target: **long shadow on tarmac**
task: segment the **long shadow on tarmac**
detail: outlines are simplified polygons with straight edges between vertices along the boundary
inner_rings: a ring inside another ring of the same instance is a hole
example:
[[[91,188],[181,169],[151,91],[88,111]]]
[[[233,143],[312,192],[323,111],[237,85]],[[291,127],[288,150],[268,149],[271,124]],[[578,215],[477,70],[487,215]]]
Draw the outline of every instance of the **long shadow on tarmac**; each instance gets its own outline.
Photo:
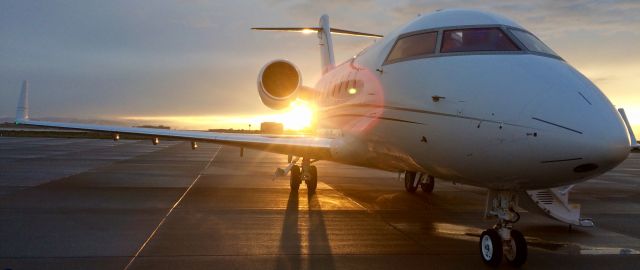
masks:
[[[308,213],[309,217],[309,233],[308,238],[309,254],[314,254],[309,256],[308,265],[308,269],[336,269],[332,254],[330,243],[328,238],[322,210],[316,193],[309,193],[308,198],[308,205],[309,209]],[[313,255],[319,254],[326,255],[321,257]]]
[[[281,234],[279,249],[279,254],[276,265],[276,269],[302,269],[302,258],[303,254],[307,254],[307,269],[336,269],[333,259],[329,240],[327,234],[324,218],[318,197],[314,192],[308,195],[308,237],[306,245],[302,245],[303,240],[299,228],[299,195],[297,191],[290,191]],[[307,251],[302,250],[303,246],[308,246]]]
[[[301,237],[298,231],[298,207],[299,205],[298,192],[292,190],[289,195],[287,206],[285,213],[284,221],[281,234],[279,251],[279,255],[277,260],[276,269],[300,269],[301,265]]]

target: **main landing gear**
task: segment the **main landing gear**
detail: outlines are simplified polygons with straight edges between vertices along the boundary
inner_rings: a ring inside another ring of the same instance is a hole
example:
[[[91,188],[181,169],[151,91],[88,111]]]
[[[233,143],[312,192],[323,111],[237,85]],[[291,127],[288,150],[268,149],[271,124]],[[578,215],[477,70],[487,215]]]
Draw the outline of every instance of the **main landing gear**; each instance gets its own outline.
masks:
[[[303,158],[301,166],[293,165],[290,170],[290,186],[292,191],[297,191],[299,188],[303,180],[307,186],[307,188],[309,193],[314,193],[317,187],[317,168],[318,167],[311,165],[311,161],[307,158]]]
[[[501,263],[503,255],[509,264],[515,267],[519,267],[525,263],[528,251],[526,241],[522,233],[516,230],[512,229],[512,225],[520,219],[520,215],[514,209],[517,204],[517,200],[515,192],[490,190],[488,196],[487,204],[485,212],[485,217],[496,217],[499,221],[493,228],[485,230],[481,235],[479,245],[481,257],[485,264],[496,267]]]
[[[418,173],[414,172],[407,171],[405,173],[404,186],[406,191],[410,193],[415,193],[419,186],[423,192],[428,193],[432,193],[434,188],[435,183],[435,179],[433,176],[423,173],[419,173],[419,177],[416,177]]]

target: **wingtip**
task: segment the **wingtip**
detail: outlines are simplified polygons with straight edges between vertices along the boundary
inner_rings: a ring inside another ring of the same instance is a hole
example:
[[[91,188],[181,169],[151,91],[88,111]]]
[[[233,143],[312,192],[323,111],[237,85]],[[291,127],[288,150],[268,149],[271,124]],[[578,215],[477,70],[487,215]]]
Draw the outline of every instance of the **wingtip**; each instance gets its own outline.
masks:
[[[16,118],[15,123],[18,124],[25,120],[29,120],[28,95],[29,84],[27,80],[23,80],[22,86],[18,103],[16,111]]]

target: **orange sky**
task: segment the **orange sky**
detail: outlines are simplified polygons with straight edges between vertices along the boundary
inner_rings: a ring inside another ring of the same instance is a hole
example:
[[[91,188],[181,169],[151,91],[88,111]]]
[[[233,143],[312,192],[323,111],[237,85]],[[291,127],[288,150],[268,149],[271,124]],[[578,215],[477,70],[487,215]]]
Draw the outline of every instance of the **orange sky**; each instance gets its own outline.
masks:
[[[640,133],[640,36],[640,1],[562,1],[546,0],[521,2],[444,0],[420,1],[329,0],[325,1],[289,0],[277,1],[168,1],[150,5],[142,1],[4,1],[0,3],[0,28],[0,58],[0,116],[13,117],[21,80],[30,80],[32,115],[81,118],[119,118],[158,121],[179,128],[244,128],[266,119],[273,120],[279,113],[265,108],[260,102],[255,85],[257,73],[264,63],[277,58],[286,58],[301,67],[305,85],[314,85],[320,71],[317,41],[313,36],[253,32],[248,29],[257,26],[315,26],[320,14],[330,14],[332,26],[368,32],[385,34],[412,19],[419,13],[428,13],[441,8],[476,8],[501,14],[513,19],[537,35],[571,64],[594,81],[616,106],[625,108],[637,134]],[[372,40],[348,37],[335,37],[336,62],[352,57]]]

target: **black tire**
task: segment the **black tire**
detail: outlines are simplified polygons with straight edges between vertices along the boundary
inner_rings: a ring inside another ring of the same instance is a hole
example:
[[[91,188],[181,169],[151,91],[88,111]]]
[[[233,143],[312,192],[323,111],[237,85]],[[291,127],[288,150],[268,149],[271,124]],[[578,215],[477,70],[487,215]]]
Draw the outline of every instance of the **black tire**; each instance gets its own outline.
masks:
[[[309,173],[310,175],[309,180],[306,181],[307,189],[308,189],[308,193],[313,193],[316,191],[318,178],[317,175],[317,167],[315,166],[310,166],[309,169]]]
[[[416,172],[411,172],[407,171],[406,173],[405,171],[405,177],[404,186],[406,191],[410,193],[415,193],[418,187],[419,186],[415,185]]]
[[[301,183],[301,171],[299,166],[298,165],[294,165],[291,167],[290,174],[290,187],[292,191],[298,191],[299,187]]]
[[[488,229],[483,232],[480,237],[479,247],[480,249],[480,255],[484,263],[488,265],[493,267],[497,267],[501,263],[503,252],[502,240],[499,234],[496,230],[492,229]]]
[[[435,180],[432,176],[428,176],[427,178],[427,182],[423,183],[420,184],[421,190],[426,193],[433,193],[434,188],[435,184]]]
[[[527,244],[525,239],[522,233],[516,230],[511,230],[511,252],[507,252],[505,255],[505,258],[510,265],[514,267],[519,267],[523,265],[526,261],[528,252]]]

